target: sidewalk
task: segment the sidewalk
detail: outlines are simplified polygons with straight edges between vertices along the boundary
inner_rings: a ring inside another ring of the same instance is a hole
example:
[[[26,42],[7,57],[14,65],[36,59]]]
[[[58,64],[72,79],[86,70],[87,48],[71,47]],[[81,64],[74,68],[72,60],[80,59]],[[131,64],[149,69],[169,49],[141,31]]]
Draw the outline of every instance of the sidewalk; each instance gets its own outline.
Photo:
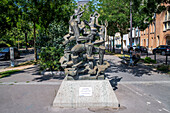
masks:
[[[170,78],[168,75],[160,74],[148,67],[143,65],[133,66],[135,67],[129,67],[121,63],[121,59],[116,56],[110,55],[105,55],[104,59],[110,61],[108,62],[112,65],[106,70],[106,74],[111,81],[111,85],[112,85],[115,92],[120,103],[120,109],[107,109],[103,108],[99,109],[95,108],[80,108],[76,109],[68,108],[53,108],[52,105],[55,96],[64,77],[58,76],[43,76],[39,74],[38,66],[36,65],[31,66],[17,73],[11,75],[11,76],[0,79],[0,111],[3,113],[81,113],[114,113],[161,113],[169,113],[170,107],[169,95],[165,95],[170,93],[169,89],[170,87]],[[160,92],[167,92],[165,94]]]
[[[9,67],[4,69],[0,69],[0,72],[10,71],[11,70],[23,70],[29,68],[34,67],[34,65],[24,65],[26,66],[13,67]]]

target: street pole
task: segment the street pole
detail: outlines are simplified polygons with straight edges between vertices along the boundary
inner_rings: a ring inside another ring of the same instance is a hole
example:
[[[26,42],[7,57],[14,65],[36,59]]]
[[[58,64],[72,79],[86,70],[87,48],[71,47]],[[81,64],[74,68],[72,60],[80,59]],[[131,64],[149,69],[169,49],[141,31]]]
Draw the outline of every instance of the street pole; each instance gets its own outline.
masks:
[[[128,64],[133,66],[132,53],[133,50],[131,50],[132,46],[132,1],[130,1],[130,64]]]
[[[130,1],[130,47],[132,47],[132,1]]]

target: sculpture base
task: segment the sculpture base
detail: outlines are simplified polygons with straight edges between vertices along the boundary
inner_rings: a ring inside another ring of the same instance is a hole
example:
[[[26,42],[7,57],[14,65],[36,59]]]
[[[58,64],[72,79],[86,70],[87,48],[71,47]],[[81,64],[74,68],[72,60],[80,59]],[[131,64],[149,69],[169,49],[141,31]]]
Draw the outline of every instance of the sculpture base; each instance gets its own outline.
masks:
[[[53,107],[72,108],[111,108],[117,108],[119,107],[119,103],[115,94],[108,80],[74,80],[68,80],[64,79],[62,83],[53,102]]]
[[[82,75],[75,77],[70,76],[66,76],[66,80],[103,80],[105,79],[105,75],[102,75],[98,76],[98,79],[96,79],[96,76],[86,75],[84,75],[80,76]]]

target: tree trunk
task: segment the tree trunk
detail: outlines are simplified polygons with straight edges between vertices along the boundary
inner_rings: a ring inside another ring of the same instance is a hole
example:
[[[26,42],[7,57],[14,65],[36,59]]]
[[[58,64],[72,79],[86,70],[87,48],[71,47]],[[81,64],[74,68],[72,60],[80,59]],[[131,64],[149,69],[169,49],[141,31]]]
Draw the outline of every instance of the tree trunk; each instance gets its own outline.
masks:
[[[113,53],[115,53],[115,49],[114,45],[115,47],[114,36],[113,34],[113,49],[112,47]]]
[[[138,27],[138,42],[139,44],[138,45],[140,46],[140,41],[141,43],[139,33],[140,31]]]
[[[27,43],[28,43],[27,40],[27,32],[25,32],[25,38],[26,46],[25,44],[26,50],[27,51],[28,50]]]
[[[148,28],[148,52],[149,50],[149,41],[150,35],[149,37],[150,33],[149,30],[149,25]]]
[[[112,52],[112,44],[110,39],[110,52]]]
[[[19,36],[18,38],[18,50],[19,48]]]
[[[123,54],[123,33],[121,33],[121,54]]]
[[[108,44],[108,52],[109,50],[109,36],[107,36]]]
[[[34,23],[34,54],[35,58],[34,56],[34,61],[37,61],[37,57],[36,44],[36,30],[35,21]]]

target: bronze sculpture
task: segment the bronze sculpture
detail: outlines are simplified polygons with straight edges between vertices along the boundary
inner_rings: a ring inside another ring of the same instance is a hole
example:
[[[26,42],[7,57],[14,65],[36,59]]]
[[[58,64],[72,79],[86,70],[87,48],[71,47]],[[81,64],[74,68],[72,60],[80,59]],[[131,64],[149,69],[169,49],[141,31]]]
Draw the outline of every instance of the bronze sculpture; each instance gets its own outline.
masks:
[[[80,6],[70,18],[69,25],[69,34],[65,35],[63,45],[67,46],[64,52],[64,56],[60,59],[61,66],[64,68],[66,76],[70,76],[74,79],[79,79],[80,76],[88,76],[89,78],[93,76],[94,76],[97,80],[100,75],[104,75],[104,71],[111,65],[106,61],[103,61],[105,49],[104,44],[105,34],[104,36],[105,30],[105,26],[103,25],[99,25],[98,20],[98,19],[100,15],[96,12],[94,12],[94,14],[90,16],[90,20],[89,22],[85,21],[81,21],[80,19],[83,14],[84,10],[82,10]],[[69,43],[73,43],[73,45],[69,45]],[[96,57],[98,53],[99,55],[100,56]],[[89,30],[87,26],[89,26]]]

